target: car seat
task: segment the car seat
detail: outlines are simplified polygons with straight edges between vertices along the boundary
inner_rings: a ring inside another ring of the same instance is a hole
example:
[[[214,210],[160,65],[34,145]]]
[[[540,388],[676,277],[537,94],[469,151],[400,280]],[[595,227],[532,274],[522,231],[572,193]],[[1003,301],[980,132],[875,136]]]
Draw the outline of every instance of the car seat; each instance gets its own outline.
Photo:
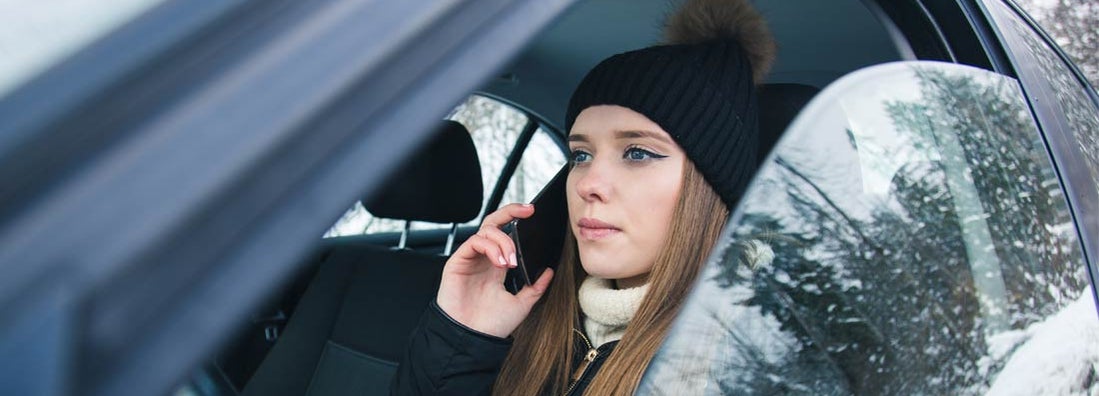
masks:
[[[762,164],[788,126],[805,105],[818,93],[819,89],[807,85],[791,83],[775,83],[771,84],[763,84],[758,91],[760,137],[759,135],[759,148],[757,152],[757,158]]]
[[[242,391],[243,395],[358,395],[385,394],[409,335],[436,294],[446,256],[360,243],[335,244],[323,260],[277,342]],[[371,214],[380,217],[439,223],[462,223],[476,218],[481,210],[483,192],[480,167],[475,147],[468,131],[460,124],[448,120],[434,140],[416,156],[375,196],[361,201]]]

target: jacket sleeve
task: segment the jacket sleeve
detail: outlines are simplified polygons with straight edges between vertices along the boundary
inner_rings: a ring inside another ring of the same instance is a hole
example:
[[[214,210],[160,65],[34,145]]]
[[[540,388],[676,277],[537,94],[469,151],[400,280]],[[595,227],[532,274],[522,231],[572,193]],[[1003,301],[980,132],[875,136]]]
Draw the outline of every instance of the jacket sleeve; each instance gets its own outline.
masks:
[[[390,388],[390,395],[488,395],[511,346],[511,338],[505,339],[478,332],[463,325],[450,318],[433,300],[413,332]]]

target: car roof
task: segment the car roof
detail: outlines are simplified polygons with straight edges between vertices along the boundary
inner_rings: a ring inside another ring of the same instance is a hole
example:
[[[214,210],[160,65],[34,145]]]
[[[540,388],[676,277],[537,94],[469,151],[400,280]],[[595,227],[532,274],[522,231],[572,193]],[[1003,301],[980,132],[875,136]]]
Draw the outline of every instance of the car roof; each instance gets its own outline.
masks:
[[[592,0],[578,3],[540,35],[494,79],[481,88],[482,92],[520,105],[558,127],[563,125],[565,108],[572,91],[586,72],[602,59],[614,54],[651,45],[660,42],[664,18],[680,1],[652,0]],[[820,88],[849,72],[868,65],[901,59],[901,53],[873,9],[861,0],[787,0],[783,1],[756,1],[756,6],[767,20],[778,44],[778,56],[767,83],[798,83]]]

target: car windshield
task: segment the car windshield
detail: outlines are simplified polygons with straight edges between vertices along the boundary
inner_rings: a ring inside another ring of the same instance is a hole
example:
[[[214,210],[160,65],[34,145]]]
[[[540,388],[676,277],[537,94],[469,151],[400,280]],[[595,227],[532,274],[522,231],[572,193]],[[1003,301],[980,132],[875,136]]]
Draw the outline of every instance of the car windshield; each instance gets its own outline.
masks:
[[[40,2],[17,0],[0,0],[0,60],[0,97],[5,96],[19,86],[58,62],[164,0],[113,0],[108,2],[89,0],[55,0]]]
[[[1096,339],[1095,312],[1079,242],[1056,177],[1018,83],[1009,77],[965,66],[926,62],[899,62],[868,68],[843,78],[822,92],[793,123],[729,222],[726,232],[640,389],[658,394],[1016,394],[1076,394],[1096,385],[1075,375],[1090,372],[1097,350],[1080,351],[1080,343]]]

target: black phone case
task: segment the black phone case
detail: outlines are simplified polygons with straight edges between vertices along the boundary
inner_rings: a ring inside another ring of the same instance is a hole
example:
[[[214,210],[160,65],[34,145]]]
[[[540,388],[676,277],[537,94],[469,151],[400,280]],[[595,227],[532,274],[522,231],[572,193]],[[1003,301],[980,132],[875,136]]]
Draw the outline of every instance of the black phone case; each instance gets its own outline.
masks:
[[[565,192],[565,184],[569,167],[565,165],[531,203],[535,206],[535,213],[529,218],[512,220],[501,229],[511,237],[516,246],[517,268],[510,269],[505,280],[505,286],[511,293],[517,293],[521,288],[534,282],[546,268],[555,268],[560,259],[568,222],[568,216]]]

